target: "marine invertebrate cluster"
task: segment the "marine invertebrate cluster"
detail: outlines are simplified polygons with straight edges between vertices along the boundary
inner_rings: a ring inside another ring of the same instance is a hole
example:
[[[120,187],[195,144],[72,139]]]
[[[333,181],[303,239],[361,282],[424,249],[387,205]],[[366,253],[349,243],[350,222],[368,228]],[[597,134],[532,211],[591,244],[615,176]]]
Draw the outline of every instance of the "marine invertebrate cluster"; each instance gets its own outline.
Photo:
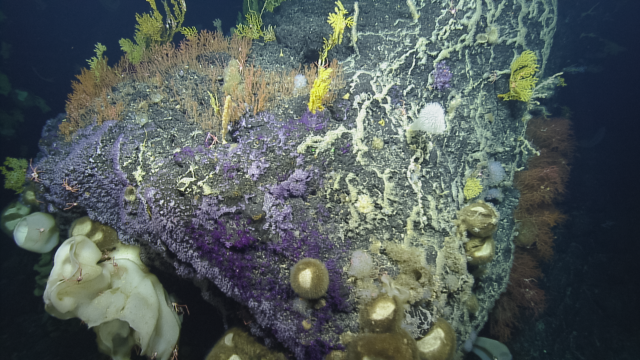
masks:
[[[458,340],[451,337],[443,321],[463,337],[484,324],[489,305],[505,287],[512,245],[503,239],[513,231],[512,221],[504,221],[505,231],[497,231],[499,213],[510,214],[516,201],[500,164],[486,163],[495,156],[506,165],[518,160],[509,149],[518,124],[504,120],[506,106],[484,96],[487,90],[478,65],[495,61],[506,67],[510,58],[489,54],[484,45],[467,52],[465,47],[475,46],[472,35],[455,40],[457,19],[448,23],[436,21],[433,41],[409,30],[400,42],[392,36],[381,36],[367,25],[370,12],[362,11],[361,30],[350,35],[370,51],[340,63],[350,71],[341,72],[337,62],[324,61],[330,48],[343,60],[353,48],[338,45],[350,23],[346,8],[340,2],[329,18],[333,32],[317,65],[297,69],[290,54],[315,54],[319,46],[303,46],[292,32],[249,56],[249,38],[224,38],[220,33],[190,33],[177,49],[168,44],[151,48],[137,65],[125,62],[101,73],[99,81],[83,72],[68,103],[69,117],[54,119],[47,124],[34,167],[43,173],[35,187],[41,209],[55,215],[64,228],[85,215],[113,228],[111,232],[99,227],[81,235],[102,247],[117,233],[124,243],[140,245],[146,262],[200,287],[206,300],[225,308],[226,315],[270,348],[284,348],[290,358],[314,360],[346,350],[346,357],[424,358],[431,348],[449,359]],[[471,2],[462,21],[473,35],[483,15],[495,23],[500,14]],[[461,189],[469,177],[471,185],[501,186],[505,202],[473,201],[482,193]],[[430,99],[438,95],[424,84],[446,89],[452,79],[448,67],[459,69],[459,84],[471,84],[432,104]],[[96,266],[116,270],[103,261],[63,275],[79,286],[90,283]],[[241,333],[232,332],[224,335],[225,357],[241,356]],[[437,82],[429,84],[425,64],[437,53]],[[295,74],[305,75],[309,99],[295,91]],[[479,59],[453,63],[461,51]],[[494,281],[475,287],[482,271]],[[402,25],[420,26],[415,2],[411,2],[416,20]],[[456,234],[448,232],[457,213]],[[82,228],[86,218],[73,225],[73,232]]]
[[[417,341],[417,345],[418,349],[421,353],[423,359],[434,360],[452,360],[455,353],[456,347],[456,336],[455,331],[451,325],[444,319],[438,319],[434,324],[426,335],[421,339]]]
[[[59,237],[59,231],[55,221],[54,217],[49,214],[40,212],[36,212],[26,216],[16,223],[13,235],[14,239],[17,245],[24,249],[34,252],[41,253],[46,253],[50,251],[58,245]]]
[[[415,340],[404,330],[400,326],[404,314],[401,301],[396,297],[385,295],[367,303],[361,310],[359,321],[363,332],[348,344],[346,352],[346,358],[355,360],[369,358],[398,359],[411,359],[418,360],[418,353]]]
[[[101,352],[114,358],[121,357],[128,357],[134,345],[140,348],[141,354],[159,359],[168,359],[175,352],[181,325],[181,319],[171,306],[172,301],[158,280],[140,260],[139,247],[124,245],[116,241],[115,249],[110,248],[100,248],[92,241],[84,235],[74,235],[63,243],[56,251],[54,265],[49,276],[44,294],[45,309],[52,315],[61,319],[78,317],[97,333],[98,346]],[[85,233],[90,235],[95,226],[89,222],[75,227],[75,234]],[[104,261],[103,251],[111,250],[109,254],[109,261]]]

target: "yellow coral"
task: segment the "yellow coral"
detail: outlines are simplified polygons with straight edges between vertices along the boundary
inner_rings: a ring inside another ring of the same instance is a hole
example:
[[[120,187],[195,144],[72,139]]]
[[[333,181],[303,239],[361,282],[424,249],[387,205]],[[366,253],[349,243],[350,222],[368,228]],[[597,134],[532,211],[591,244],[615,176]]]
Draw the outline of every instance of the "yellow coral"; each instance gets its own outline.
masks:
[[[225,101],[223,110],[222,123],[221,138],[222,144],[226,144],[226,135],[228,131],[228,125],[230,121],[231,115],[231,108],[232,104],[230,95],[227,95]]]
[[[137,25],[134,38],[135,43],[128,39],[121,39],[119,42],[122,49],[128,55],[130,60],[134,63],[140,63],[143,50],[153,44],[164,44],[170,42],[178,31],[190,33],[196,28],[183,28],[182,25],[186,11],[187,10],[185,0],[171,0],[174,9],[171,9],[165,0],[163,4],[166,16],[166,21],[157,8],[155,0],[145,0],[151,5],[152,13],[136,14]]]
[[[102,55],[108,49],[104,45],[98,42],[95,47],[95,51],[96,55],[88,60],[87,61],[89,64],[90,68],[94,73],[97,83],[100,79],[100,74],[108,67],[107,62],[107,58]]]
[[[125,52],[127,57],[131,63],[136,64],[140,63],[146,47],[144,38],[141,34],[137,33],[134,37],[135,43],[129,39],[120,39],[119,42],[121,49]]]
[[[22,193],[23,189],[24,189],[23,185],[25,180],[27,167],[27,163],[26,159],[19,159],[7,157],[4,163],[5,166],[0,167],[0,170],[5,177],[5,188],[13,190],[17,193]],[[7,170],[8,166],[12,170]]]
[[[238,36],[243,37],[247,37],[256,40],[263,36],[262,26],[263,24],[261,17],[261,15],[251,9],[246,15],[247,24],[238,24],[235,31]]]
[[[263,33],[263,40],[266,42],[274,41],[276,40],[275,31],[275,27],[269,25],[269,27],[264,30]]]
[[[320,62],[326,62],[328,51],[336,45],[342,43],[345,28],[353,26],[354,22],[353,17],[346,17],[347,12],[343,5],[340,1],[336,1],[335,13],[330,13],[327,21],[333,29],[333,32],[329,40],[324,39],[324,45],[321,53],[320,54]]]
[[[343,38],[343,34],[346,27],[351,27],[354,21],[353,17],[346,17],[347,12],[341,2],[337,0],[336,4],[335,13],[329,14],[328,18],[328,22],[334,30],[330,40],[334,44],[341,44]]]
[[[313,87],[310,93],[310,97],[308,105],[308,108],[314,115],[318,109],[321,111],[325,109],[322,104],[322,100],[328,91],[331,80],[332,69],[321,66],[318,69],[318,75],[314,82]]]
[[[497,95],[504,100],[517,100],[527,102],[529,102],[538,79],[533,77],[534,73],[538,70],[537,57],[533,51],[524,51],[511,65],[511,74],[509,82],[510,90],[508,93]]]
[[[271,12],[285,0],[266,0],[260,13],[258,14],[257,10],[258,6],[257,1],[253,0],[247,0],[247,4],[243,4],[243,12],[246,13],[246,24],[238,24],[235,31],[236,34],[241,37],[248,37],[257,41],[261,36],[264,42],[276,41],[275,31],[275,27],[270,25],[268,28],[263,29],[262,13],[266,10]]]
[[[180,30],[180,31],[183,35],[189,39],[193,39],[198,36],[198,32],[195,26],[193,27],[182,27]]]
[[[162,40],[164,27],[162,15],[157,8],[155,0],[147,0],[152,8],[152,13],[136,14],[136,32],[142,35],[146,39],[150,40],[151,43],[160,43]]]
[[[468,179],[467,179],[466,183],[464,187],[463,191],[465,198],[465,200],[469,200],[474,198],[480,194],[482,192],[483,188],[479,180],[480,179],[474,178],[476,177],[472,177]]]
[[[271,12],[273,12],[275,8],[276,7],[280,5],[281,3],[285,1],[286,0],[266,0],[264,6],[265,9]]]

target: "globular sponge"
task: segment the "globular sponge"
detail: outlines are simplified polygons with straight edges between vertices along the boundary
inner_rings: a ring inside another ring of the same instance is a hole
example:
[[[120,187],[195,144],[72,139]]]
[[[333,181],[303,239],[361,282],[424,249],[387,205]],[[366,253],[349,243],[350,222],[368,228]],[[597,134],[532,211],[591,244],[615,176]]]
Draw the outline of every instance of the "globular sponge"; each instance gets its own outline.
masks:
[[[351,260],[351,265],[348,271],[348,275],[354,276],[360,279],[370,277],[373,267],[373,262],[371,256],[362,250],[357,250],[353,252]]]
[[[304,258],[296,263],[292,269],[290,279],[293,290],[301,297],[305,299],[317,299],[325,295],[328,289],[329,283],[329,274],[325,265],[319,260],[311,258]]]
[[[417,119],[410,125],[409,130],[418,130],[433,134],[442,134],[446,129],[446,125],[444,109],[438,102],[433,102],[426,105],[420,112]]]
[[[500,162],[496,161],[489,161],[487,165],[487,186],[494,186],[498,184],[504,180],[506,176],[506,173]]]
[[[500,188],[492,188],[485,192],[484,197],[484,199],[488,201],[493,200],[500,202],[502,202],[504,198],[504,194]]]
[[[500,218],[500,214],[498,212],[492,205],[481,200],[464,206],[458,213],[458,219],[453,222],[458,226],[459,236],[464,236],[467,231],[470,235],[482,238],[492,235],[497,229]]]

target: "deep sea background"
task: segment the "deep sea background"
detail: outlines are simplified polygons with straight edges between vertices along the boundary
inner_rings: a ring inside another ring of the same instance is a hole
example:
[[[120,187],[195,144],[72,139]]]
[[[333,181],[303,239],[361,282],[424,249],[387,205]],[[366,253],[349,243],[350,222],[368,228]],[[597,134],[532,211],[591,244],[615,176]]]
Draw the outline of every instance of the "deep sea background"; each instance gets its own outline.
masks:
[[[559,0],[559,18],[547,76],[571,65],[586,66],[586,72],[564,75],[567,84],[552,101],[555,106],[566,106],[571,109],[575,135],[580,143],[590,140],[604,127],[606,132],[601,141],[590,147],[578,147],[573,163],[567,194],[558,207],[568,215],[568,220],[556,229],[555,256],[543,269],[545,275],[540,286],[547,293],[548,309],[537,319],[522,319],[520,331],[508,345],[517,359],[639,359],[637,345],[640,341],[640,295],[638,278],[640,266],[640,113],[640,27],[636,23],[640,8],[638,0]],[[0,110],[8,113],[18,108],[25,116],[12,137],[0,136],[0,162],[6,157],[35,158],[41,128],[46,120],[63,111],[71,81],[92,55],[96,41],[106,45],[111,64],[122,55],[117,40],[132,37],[135,23],[134,14],[149,11],[145,0],[98,1],[66,0],[1,0],[0,10],[4,16],[0,24],[0,40],[5,44],[0,59],[0,71],[8,76],[12,87],[43,98],[51,109],[46,113],[17,99],[14,93],[0,96]],[[87,359],[87,354],[96,354],[94,334],[88,331],[70,338],[62,328],[54,339],[49,336],[51,328],[63,322],[46,320],[41,298],[33,296],[35,271],[31,269],[39,257],[16,247],[12,240],[1,233],[0,250],[0,359]],[[188,9],[184,25],[213,30],[212,20],[220,18],[226,33],[233,24],[242,6],[240,1],[217,1],[187,0]],[[203,340],[188,358],[200,359],[215,342],[221,327],[214,310],[203,303],[193,305],[199,315],[186,319],[191,331],[182,335]],[[16,199],[13,191],[0,189],[0,207]],[[603,39],[622,46],[624,51],[608,52]],[[198,295],[195,287],[183,284],[183,290]],[[120,4],[110,12],[102,3]],[[80,323],[64,325],[71,329]]]

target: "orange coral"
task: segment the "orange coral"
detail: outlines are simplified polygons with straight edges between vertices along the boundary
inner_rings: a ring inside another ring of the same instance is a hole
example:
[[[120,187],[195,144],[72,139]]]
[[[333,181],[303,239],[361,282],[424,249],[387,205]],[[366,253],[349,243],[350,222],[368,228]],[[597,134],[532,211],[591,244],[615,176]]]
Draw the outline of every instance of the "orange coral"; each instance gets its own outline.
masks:
[[[520,192],[520,201],[514,215],[519,224],[519,233],[514,240],[517,246],[511,271],[509,284],[506,291],[495,304],[490,321],[490,332],[502,341],[508,340],[517,324],[517,319],[523,309],[536,316],[544,310],[545,292],[538,287],[537,282],[542,275],[538,265],[539,260],[547,261],[552,258],[554,237],[552,228],[567,218],[553,205],[565,194],[570,168],[568,164],[575,148],[575,143],[569,120],[560,118],[556,119],[535,118],[529,121],[526,135],[538,148],[541,154],[528,160],[528,169],[517,174],[514,180],[515,186]]]
[[[170,43],[149,46],[141,56],[140,62],[134,65],[125,57],[115,66],[102,69],[99,76],[84,68],[72,84],[73,91],[67,101],[67,119],[59,127],[59,133],[69,140],[77,130],[95,121],[99,124],[106,120],[118,120],[124,112],[128,100],[118,91],[112,92],[113,87],[130,80],[147,84],[153,91],[179,104],[187,120],[197,123],[204,131],[221,132],[222,115],[216,110],[212,99],[225,99],[228,94],[231,98],[229,121],[235,121],[247,112],[247,107],[255,114],[270,108],[295,95],[293,77],[300,72],[317,74],[316,68],[308,65],[305,70],[287,69],[268,71],[250,63],[248,59],[252,44],[251,39],[234,36],[227,38],[217,32],[213,33],[205,30],[175,45]],[[332,85],[322,102],[326,103],[335,100],[337,90],[345,85],[340,66],[336,59],[330,63]],[[229,63],[237,64],[240,81],[228,89],[222,89],[218,80]],[[175,81],[169,74],[177,68],[181,73],[185,69],[198,72],[205,81],[194,81],[190,76],[181,81]],[[145,106],[144,99],[137,104],[129,104],[127,109]],[[225,53],[230,56],[222,56],[218,53]],[[208,93],[211,98],[201,96]]]
[[[553,119],[535,118],[528,123],[527,135],[531,141],[539,146],[540,155],[530,159],[528,163],[528,169],[516,174],[514,182],[521,195],[519,205],[515,213],[515,217],[520,223],[519,235],[515,239],[516,244],[528,248],[535,245],[537,251],[536,256],[547,261],[553,255],[553,236],[551,228],[563,221],[565,217],[554,207],[553,203],[561,199],[565,191],[565,185],[568,180],[570,167],[568,163],[573,153],[575,146],[570,120],[560,118]]]
[[[568,178],[569,168],[562,158],[554,157],[555,153],[549,153],[543,150],[540,156],[529,162],[529,169],[516,174],[514,181],[521,194],[519,206],[523,208],[530,208],[538,206],[541,204],[551,204],[554,200],[558,200],[565,191],[565,185]]]
[[[542,274],[536,259],[525,250],[521,249],[516,249],[514,256],[514,260],[510,275],[510,280],[505,293],[499,298],[494,307],[489,323],[492,335],[502,342],[506,342],[511,337],[512,331],[516,328],[518,324],[517,320],[523,309],[531,315],[535,317],[542,313],[545,307],[545,292],[538,287],[537,283]]]
[[[519,234],[514,240],[517,245],[523,247],[528,247],[535,246],[539,257],[544,260],[549,260],[553,254],[553,242],[554,236],[551,228],[565,220],[566,216],[564,215],[552,205],[538,207],[533,211],[517,209],[515,215],[516,219],[520,222],[519,227]]]
[[[575,141],[572,129],[571,121],[565,118],[553,118],[549,119],[541,117],[530,119],[528,124],[526,133],[527,137],[531,139],[536,147],[557,153],[566,158],[571,158],[575,148]]]

